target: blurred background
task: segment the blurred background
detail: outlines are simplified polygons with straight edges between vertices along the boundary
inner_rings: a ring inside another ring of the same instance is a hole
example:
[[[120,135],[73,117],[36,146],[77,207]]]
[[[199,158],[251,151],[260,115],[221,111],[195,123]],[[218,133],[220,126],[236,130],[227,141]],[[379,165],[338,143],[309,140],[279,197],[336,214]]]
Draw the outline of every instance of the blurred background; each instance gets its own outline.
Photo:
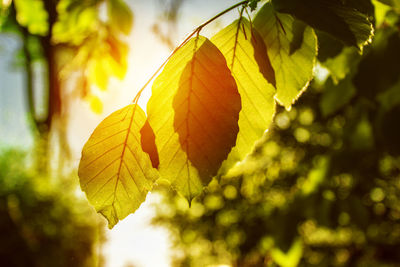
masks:
[[[365,48],[362,56],[355,48],[347,47],[324,33],[318,32],[319,52],[315,78],[308,89],[289,112],[278,107],[272,127],[258,143],[252,154],[222,177],[214,180],[189,208],[186,200],[161,186],[147,196],[147,200],[137,211],[108,231],[104,219],[94,211],[79,188],[79,180],[76,173],[82,147],[98,123],[112,112],[130,103],[140,88],[180,41],[198,25],[238,1],[174,0],[132,1],[112,0],[1,0],[0,24],[0,225],[4,232],[0,240],[1,266],[309,266],[400,266],[400,88],[400,4],[395,1],[372,1],[370,13],[376,28],[373,43]],[[210,37],[237,17],[237,12],[233,11],[207,27],[202,34]],[[150,86],[139,102],[144,109],[150,93]]]

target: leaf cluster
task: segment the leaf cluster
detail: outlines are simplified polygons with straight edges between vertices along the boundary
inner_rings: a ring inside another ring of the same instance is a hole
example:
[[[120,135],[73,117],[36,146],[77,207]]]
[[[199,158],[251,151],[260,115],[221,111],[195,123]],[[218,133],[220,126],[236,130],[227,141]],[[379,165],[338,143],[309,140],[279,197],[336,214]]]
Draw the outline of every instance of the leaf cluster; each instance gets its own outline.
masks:
[[[57,65],[59,76],[58,80],[63,81],[70,77],[72,73],[77,73],[78,87],[76,94],[93,102],[96,88],[106,90],[110,77],[116,77],[121,79],[126,75],[128,46],[125,40],[131,29],[133,21],[133,15],[126,3],[122,0],[91,0],[87,1],[67,0],[48,1],[34,0],[14,0],[1,7],[0,16],[0,31],[15,32],[24,36],[29,36],[26,40],[28,48],[33,43],[43,44],[49,40],[53,50],[57,51]],[[46,54],[50,48],[43,45],[35,51],[27,50],[32,54],[24,56],[37,60],[46,59]],[[101,13],[102,6],[106,6],[106,17]]]
[[[186,198],[190,204],[193,198],[199,195],[214,177],[225,177],[230,170],[244,160],[269,128],[274,117],[277,103],[289,110],[307,88],[313,78],[317,61],[318,37],[315,31],[321,32],[329,38],[335,38],[341,47],[345,45],[356,47],[360,52],[363,46],[371,42],[374,28],[370,18],[372,4],[365,6],[355,2],[335,1],[323,4],[311,0],[300,6],[298,1],[268,1],[258,11],[254,18],[245,18],[245,9],[249,6],[253,10],[259,1],[243,1],[222,12],[197,28],[169,57],[161,73],[152,84],[152,95],[147,105],[147,119],[137,102],[144,87],[134,100],[133,104],[113,113],[98,126],[83,149],[79,172],[82,188],[86,192],[90,202],[107,218],[110,228],[138,207],[154,184],[167,184]],[[199,34],[201,30],[216,18],[237,7],[240,11],[239,18],[209,39]],[[151,143],[150,148],[144,146],[143,139]],[[311,11],[313,19],[308,19]],[[148,130],[142,131],[145,124]]]
[[[400,97],[399,13],[390,8],[376,26],[375,41],[364,49],[363,55],[359,54],[356,47],[344,47],[335,55],[328,56],[319,62],[326,72],[324,76],[319,74],[295,106],[289,112],[279,107],[275,116],[275,122],[265,137],[245,160],[230,170],[227,176],[219,182],[215,181],[210,184],[204,194],[195,199],[190,210],[182,201],[182,197],[164,190],[165,199],[156,209],[158,215],[154,223],[168,227],[175,238],[176,254],[176,266],[205,266],[209,264],[227,264],[238,266],[397,266],[400,259],[395,252],[400,248],[399,219],[399,181],[400,169],[399,124]]]

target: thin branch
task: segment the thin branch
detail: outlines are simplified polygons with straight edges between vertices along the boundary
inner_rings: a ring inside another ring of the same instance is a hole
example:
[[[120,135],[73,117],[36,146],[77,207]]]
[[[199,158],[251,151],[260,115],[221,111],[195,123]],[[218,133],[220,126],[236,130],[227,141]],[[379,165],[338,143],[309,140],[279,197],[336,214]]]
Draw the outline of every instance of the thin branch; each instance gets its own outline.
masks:
[[[243,15],[243,12],[245,8],[245,6],[243,6],[239,13],[239,17],[237,29],[235,36],[235,40],[234,44],[232,60],[231,65],[231,70],[233,70],[234,63],[236,56],[237,45],[240,29],[241,24]],[[244,29],[243,32],[246,37],[246,33]]]
[[[140,97],[143,91],[156,76],[175,53],[187,43],[190,39],[192,37],[196,34],[198,36],[201,30],[206,26],[218,18],[229,12],[234,9],[240,6],[245,6],[251,0],[244,0],[234,5],[219,13],[210,19],[198,26],[193,32],[188,35],[180,45],[176,47],[173,51],[161,65],[156,71],[138,92],[133,100],[133,104],[137,104]]]
[[[24,59],[25,59],[24,65],[26,76],[26,86],[27,100],[28,112],[36,128],[39,128],[38,121],[36,120],[35,111],[34,100],[33,83],[33,79],[32,60],[30,52],[28,48],[28,33],[26,29],[21,27],[22,36],[23,48]]]

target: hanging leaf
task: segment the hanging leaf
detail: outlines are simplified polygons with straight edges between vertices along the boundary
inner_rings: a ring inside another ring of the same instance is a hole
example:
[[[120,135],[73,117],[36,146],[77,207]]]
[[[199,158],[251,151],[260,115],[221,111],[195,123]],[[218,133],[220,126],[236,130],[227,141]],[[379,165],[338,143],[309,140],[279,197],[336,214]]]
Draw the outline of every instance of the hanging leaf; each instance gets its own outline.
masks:
[[[112,28],[125,34],[126,35],[128,35],[131,31],[133,23],[133,14],[130,9],[129,7],[124,1],[120,0],[108,0],[108,8],[110,23]]]
[[[235,144],[238,131],[238,120],[241,107],[239,94],[234,80],[220,51],[205,37],[199,36],[192,39],[180,49],[170,60],[153,84],[153,93],[148,104],[148,119],[155,133],[157,146],[159,150],[160,163],[159,167],[160,175],[166,180],[190,201],[202,191],[202,187],[207,184],[217,172],[222,162]]]
[[[98,96],[94,95],[91,95],[87,97],[90,104],[90,108],[93,112],[97,114],[101,114],[103,111],[103,104],[101,100]]]
[[[369,0],[344,1],[340,0],[305,0],[301,1],[295,0],[273,0],[272,2],[277,11],[288,13],[305,22],[315,28],[326,32],[348,45],[357,46],[361,51],[363,46],[368,44],[372,41],[373,31],[373,26],[369,18],[373,13],[373,6]]]
[[[211,40],[220,50],[226,58],[228,65],[237,84],[242,102],[242,109],[239,115],[239,131],[237,139],[236,146],[231,153],[225,167],[228,168],[237,161],[243,160],[246,155],[251,152],[255,142],[260,139],[271,123],[275,112],[275,88],[271,83],[275,82],[274,72],[269,62],[266,48],[264,42],[259,34],[251,25],[247,19],[241,18],[225,28],[215,35]],[[261,62],[258,66],[257,59]]]
[[[96,57],[98,58],[94,58],[90,59],[88,64],[89,74],[88,79],[90,84],[94,84],[95,85],[100,89],[102,90],[106,90],[108,85],[109,77],[107,68],[107,64],[103,64],[107,62],[105,58],[101,57]]]
[[[113,75],[119,79],[123,79],[126,73],[128,64],[127,61],[127,57],[129,49],[128,45],[126,43],[109,33],[105,41],[107,45],[107,57],[103,53],[104,58],[108,61],[106,65],[108,68],[109,73]]]
[[[313,31],[310,27],[304,27],[293,26],[300,22],[294,20],[292,16],[276,12],[268,1],[261,9],[255,17],[254,24],[266,44],[268,55],[275,73],[276,85],[277,92],[275,98],[288,110],[307,87],[313,76],[313,69],[316,61],[317,49],[317,42],[316,37]],[[301,44],[296,44],[299,40],[297,31],[300,31],[303,36]]]
[[[95,208],[99,212],[106,217],[109,223],[111,229],[117,222],[136,210],[145,199],[154,182],[158,177],[157,171],[153,168],[148,154],[143,151],[141,144],[141,134],[139,133],[146,121],[146,116],[139,106],[135,105],[130,105],[113,113],[100,123],[84,146],[78,172],[80,179],[81,188],[86,194],[89,201]]]

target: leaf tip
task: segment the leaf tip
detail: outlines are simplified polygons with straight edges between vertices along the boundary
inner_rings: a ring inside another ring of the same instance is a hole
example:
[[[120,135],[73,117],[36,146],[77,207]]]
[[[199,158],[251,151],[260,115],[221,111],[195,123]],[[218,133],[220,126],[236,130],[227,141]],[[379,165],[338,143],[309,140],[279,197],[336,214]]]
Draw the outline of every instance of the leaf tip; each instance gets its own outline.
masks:
[[[113,205],[109,206],[108,206],[98,212],[104,216],[108,223],[108,227],[110,230],[117,224],[119,220],[116,213],[115,207]]]

